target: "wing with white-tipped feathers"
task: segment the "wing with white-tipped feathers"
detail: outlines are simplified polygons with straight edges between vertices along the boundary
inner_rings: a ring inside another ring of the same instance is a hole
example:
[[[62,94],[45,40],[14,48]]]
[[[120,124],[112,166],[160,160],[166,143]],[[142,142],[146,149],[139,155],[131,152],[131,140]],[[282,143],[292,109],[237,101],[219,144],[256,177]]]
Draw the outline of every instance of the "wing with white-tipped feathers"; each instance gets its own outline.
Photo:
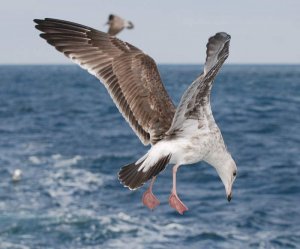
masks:
[[[153,59],[145,54],[139,49],[108,34],[82,25],[62,20],[47,18],[43,20],[33,20],[37,23],[36,28],[43,32],[40,36],[62,53],[97,77],[104,85],[107,89],[119,110],[140,139],[144,144],[155,143],[164,137],[165,133],[170,127],[175,112],[175,108],[162,83],[156,64]]]

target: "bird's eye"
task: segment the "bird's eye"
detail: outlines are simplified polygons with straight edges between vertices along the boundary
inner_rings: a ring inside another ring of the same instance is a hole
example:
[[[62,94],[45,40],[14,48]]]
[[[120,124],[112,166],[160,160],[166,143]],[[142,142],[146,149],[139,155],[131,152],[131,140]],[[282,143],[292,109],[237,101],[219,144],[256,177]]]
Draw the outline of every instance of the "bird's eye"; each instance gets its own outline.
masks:
[[[234,173],[233,171],[233,176],[235,177],[237,173],[236,170]]]

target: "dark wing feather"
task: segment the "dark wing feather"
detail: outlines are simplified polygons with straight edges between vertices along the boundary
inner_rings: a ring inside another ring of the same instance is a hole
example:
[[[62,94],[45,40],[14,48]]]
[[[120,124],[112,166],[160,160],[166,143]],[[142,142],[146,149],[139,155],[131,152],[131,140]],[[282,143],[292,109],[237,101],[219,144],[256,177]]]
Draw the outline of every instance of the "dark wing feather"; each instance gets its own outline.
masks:
[[[37,23],[36,28],[42,32],[41,37],[58,50],[63,53],[73,61],[97,77],[105,86],[119,110],[143,143],[146,145],[150,143],[153,144],[163,138],[165,133],[170,127],[175,112],[175,108],[163,85],[156,65],[153,59],[142,52],[142,51],[128,43],[122,41],[103,32],[78,24],[66,21],[47,18],[43,20],[33,20]]]
[[[230,35],[223,32],[222,33],[218,33],[214,36],[210,38],[207,44],[206,59],[204,67],[204,73],[197,78],[186,91],[182,97],[180,103],[177,108],[172,123],[171,127],[167,133],[169,135],[173,135],[183,130],[184,124],[187,120],[193,119],[199,122],[202,120],[211,120],[213,119],[210,106],[209,99],[213,81],[218,72],[225,61],[228,58],[229,52]],[[202,126],[200,122],[197,127]]]

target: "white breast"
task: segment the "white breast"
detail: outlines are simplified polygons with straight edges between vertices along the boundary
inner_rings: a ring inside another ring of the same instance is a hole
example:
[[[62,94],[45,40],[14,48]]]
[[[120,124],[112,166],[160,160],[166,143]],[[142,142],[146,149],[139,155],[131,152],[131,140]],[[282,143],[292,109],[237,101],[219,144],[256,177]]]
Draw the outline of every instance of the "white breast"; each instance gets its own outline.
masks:
[[[175,139],[171,141],[170,141],[172,145],[171,148],[171,152],[172,156],[170,160],[171,165],[172,164],[190,164],[195,163],[201,161],[208,152],[208,151],[211,146],[211,139],[208,132],[205,134],[194,134],[194,136],[188,137],[183,137]]]

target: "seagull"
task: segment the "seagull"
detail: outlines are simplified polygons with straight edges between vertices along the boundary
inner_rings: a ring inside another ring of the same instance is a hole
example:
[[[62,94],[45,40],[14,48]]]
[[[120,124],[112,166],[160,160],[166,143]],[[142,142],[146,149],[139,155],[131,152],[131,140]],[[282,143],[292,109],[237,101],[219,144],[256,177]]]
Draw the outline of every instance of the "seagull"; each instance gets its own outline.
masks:
[[[193,164],[203,160],[215,168],[224,185],[228,202],[232,197],[232,186],[237,174],[236,164],[226,147],[221,133],[213,117],[210,102],[210,95],[213,82],[216,76],[229,54],[230,35],[224,32],[220,32],[209,38],[206,51],[206,59],[203,72],[188,88],[183,95],[176,109],[163,84],[155,61],[138,48],[113,36],[86,26],[62,20],[46,18],[47,19],[35,19],[36,28],[43,32],[39,35],[59,51],[100,80],[106,88],[120,112],[144,145],[152,145],[147,153],[135,162],[129,164],[122,167],[118,174],[119,181],[131,190],[135,190],[150,180],[150,186],[143,195],[142,200],[143,204],[153,210],[160,202],[151,190],[158,174],[165,169],[168,164],[173,164],[173,185],[169,199],[169,204],[181,214],[188,210],[177,194],[176,181],[177,170],[182,165]]]
[[[134,27],[133,23],[130,21],[125,20],[120,17],[116,15],[110,14],[108,18],[108,20],[106,24],[109,25],[108,35],[109,34],[113,36],[117,35],[120,32],[125,28],[129,29],[133,29]]]
[[[15,182],[20,181],[21,180],[22,172],[20,169],[15,169],[12,174],[12,181]]]

